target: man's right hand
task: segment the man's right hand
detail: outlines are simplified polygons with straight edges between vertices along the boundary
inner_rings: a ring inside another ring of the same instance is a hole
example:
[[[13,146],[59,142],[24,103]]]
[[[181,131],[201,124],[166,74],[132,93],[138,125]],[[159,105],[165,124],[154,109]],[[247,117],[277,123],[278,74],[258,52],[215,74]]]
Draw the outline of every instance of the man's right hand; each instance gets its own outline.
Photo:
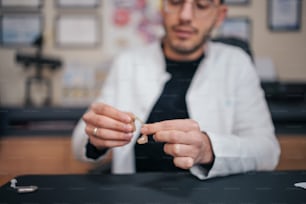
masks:
[[[90,108],[88,112],[84,114],[83,119],[86,124],[85,132],[86,132],[89,138],[90,143],[98,149],[110,148],[115,147],[123,146],[127,144],[131,141],[133,134],[135,130],[135,126],[134,122],[135,118],[132,113],[123,112],[116,109],[108,105],[101,103],[94,103]]]

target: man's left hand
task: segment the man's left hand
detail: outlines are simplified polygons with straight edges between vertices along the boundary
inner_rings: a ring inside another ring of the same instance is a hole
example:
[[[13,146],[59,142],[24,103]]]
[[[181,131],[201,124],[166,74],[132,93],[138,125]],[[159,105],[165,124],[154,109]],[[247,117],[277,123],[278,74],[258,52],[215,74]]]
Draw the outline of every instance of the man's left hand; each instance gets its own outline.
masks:
[[[157,142],[161,142],[165,143],[164,148],[165,153],[174,157],[173,161],[175,166],[184,169],[189,169],[196,164],[210,164],[213,160],[213,152],[211,143],[208,135],[201,131],[199,125],[196,121],[189,119],[179,119],[177,120],[170,120],[149,124],[145,124],[142,128],[140,133],[147,135],[153,135],[154,140]]]

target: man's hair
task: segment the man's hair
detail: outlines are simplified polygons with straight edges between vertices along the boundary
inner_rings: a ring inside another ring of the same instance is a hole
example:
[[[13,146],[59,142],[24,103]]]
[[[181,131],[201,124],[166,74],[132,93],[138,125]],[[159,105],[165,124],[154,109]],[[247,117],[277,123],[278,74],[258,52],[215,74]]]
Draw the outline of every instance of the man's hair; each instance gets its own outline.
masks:
[[[220,4],[223,4],[224,2],[224,0],[220,0]]]

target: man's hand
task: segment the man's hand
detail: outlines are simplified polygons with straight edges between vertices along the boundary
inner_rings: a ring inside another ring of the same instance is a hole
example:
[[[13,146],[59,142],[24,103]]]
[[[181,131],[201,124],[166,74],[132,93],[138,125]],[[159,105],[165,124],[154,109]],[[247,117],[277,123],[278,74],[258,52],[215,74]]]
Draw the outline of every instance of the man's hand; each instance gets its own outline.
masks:
[[[83,119],[85,121],[86,125],[85,131],[89,137],[90,143],[94,145],[98,149],[108,148],[122,146],[128,144],[131,140],[134,130],[135,132],[134,118],[133,114],[125,112],[120,111],[108,105],[101,103],[94,103],[90,108],[88,112],[84,114]]]
[[[198,164],[210,164],[213,160],[213,152],[211,144],[208,136],[200,130],[198,123],[193,120],[187,119],[180,120],[171,120],[149,124],[144,125],[141,130],[142,134],[150,135],[154,134],[154,140],[158,142],[164,142],[164,152],[174,157],[173,161],[176,166],[183,169],[190,169],[193,165]]]

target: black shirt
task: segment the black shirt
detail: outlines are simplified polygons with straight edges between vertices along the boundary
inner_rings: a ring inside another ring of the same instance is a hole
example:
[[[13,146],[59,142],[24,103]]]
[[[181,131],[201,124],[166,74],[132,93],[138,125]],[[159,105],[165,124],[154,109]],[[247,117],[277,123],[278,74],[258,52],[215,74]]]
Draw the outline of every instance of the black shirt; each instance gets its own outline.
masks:
[[[153,108],[146,123],[152,123],[166,120],[177,119],[184,119],[189,118],[189,116],[186,104],[186,93],[189,87],[195,73],[200,63],[203,60],[204,56],[204,55],[195,60],[191,61],[176,61],[169,59],[165,58],[166,64],[166,70],[171,76],[170,80],[165,84],[163,91],[160,96]],[[135,148],[136,168],[136,172],[157,171],[163,171],[161,172],[169,171],[184,171],[176,167],[173,163],[173,158],[170,156],[165,154],[163,150],[163,143],[159,143],[154,141],[150,135],[148,143],[144,145],[140,145],[136,143]]]

